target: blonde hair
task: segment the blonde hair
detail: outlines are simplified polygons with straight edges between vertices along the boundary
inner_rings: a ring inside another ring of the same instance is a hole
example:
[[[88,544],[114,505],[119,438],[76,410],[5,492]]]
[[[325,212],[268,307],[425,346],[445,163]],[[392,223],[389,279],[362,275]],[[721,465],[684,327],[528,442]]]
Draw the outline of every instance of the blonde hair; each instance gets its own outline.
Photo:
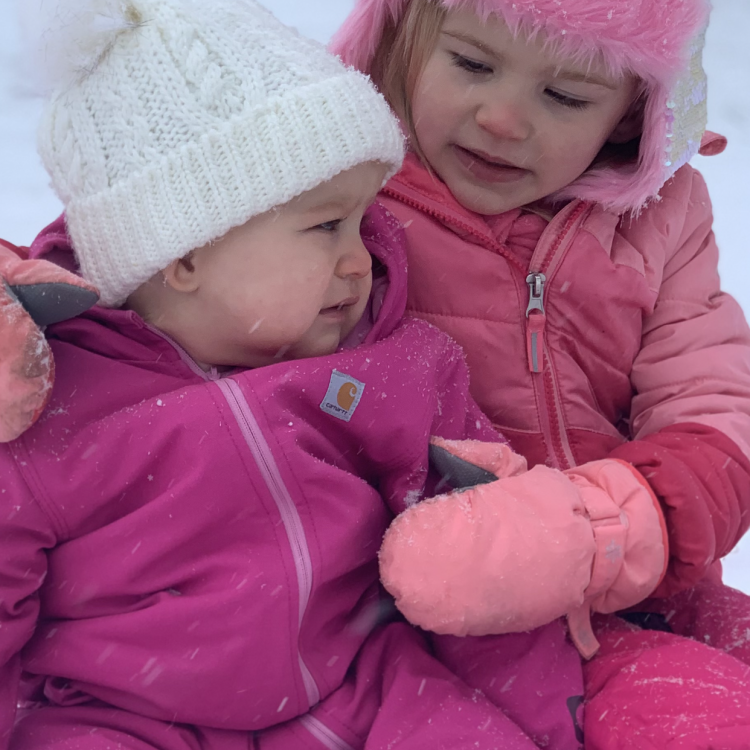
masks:
[[[406,127],[413,149],[422,157],[415,131],[411,105],[411,100],[425,66],[434,50],[447,13],[446,8],[437,0],[411,0],[399,21],[389,20],[385,27],[368,72],[374,82]]]

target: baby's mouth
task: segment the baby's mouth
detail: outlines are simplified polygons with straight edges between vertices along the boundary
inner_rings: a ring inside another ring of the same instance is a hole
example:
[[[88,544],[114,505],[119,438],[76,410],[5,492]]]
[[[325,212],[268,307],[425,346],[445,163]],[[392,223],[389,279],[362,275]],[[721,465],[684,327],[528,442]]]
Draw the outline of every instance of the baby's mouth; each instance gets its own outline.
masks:
[[[360,297],[350,297],[343,300],[334,305],[323,308],[320,310],[320,314],[334,316],[338,314],[343,315],[347,310],[349,308],[358,303]]]

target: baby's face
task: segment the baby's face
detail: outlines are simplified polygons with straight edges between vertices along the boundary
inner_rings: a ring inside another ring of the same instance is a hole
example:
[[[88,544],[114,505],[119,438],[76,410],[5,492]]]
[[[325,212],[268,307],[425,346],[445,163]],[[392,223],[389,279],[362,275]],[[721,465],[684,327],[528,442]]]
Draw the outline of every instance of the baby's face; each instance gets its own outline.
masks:
[[[496,214],[540,200],[574,181],[589,167],[606,141],[633,137],[618,134],[616,128],[633,103],[637,83],[631,78],[615,80],[601,63],[584,64],[571,61],[545,47],[542,34],[529,41],[521,35],[515,38],[500,17],[491,15],[485,23],[469,10],[453,10],[448,14],[435,49],[420,78],[411,100],[415,132],[424,157],[462,205],[481,214]]]
[[[281,361],[332,354],[360,319],[368,301],[372,283],[371,258],[360,237],[360,224],[365,211],[375,198],[385,176],[387,167],[377,163],[366,163],[342,173],[287,203],[234,229],[219,240],[194,252],[191,259],[198,286],[189,299],[193,308],[188,319],[200,321],[198,325],[188,325],[172,334],[198,359],[216,365],[258,367]]]

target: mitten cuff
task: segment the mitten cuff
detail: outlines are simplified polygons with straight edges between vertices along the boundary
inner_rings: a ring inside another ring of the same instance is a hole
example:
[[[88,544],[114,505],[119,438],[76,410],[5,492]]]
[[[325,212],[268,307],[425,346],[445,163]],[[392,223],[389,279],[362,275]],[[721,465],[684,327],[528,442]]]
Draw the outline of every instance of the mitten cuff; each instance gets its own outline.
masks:
[[[585,464],[566,473],[579,490],[592,527],[596,548],[589,585],[584,593],[584,605],[568,616],[572,638],[584,656],[593,655],[598,647],[588,624],[589,611],[608,613],[623,609],[638,603],[651,594],[665,575],[668,558],[668,546],[665,521],[657,500],[645,479],[630,464],[614,459],[606,459]]]

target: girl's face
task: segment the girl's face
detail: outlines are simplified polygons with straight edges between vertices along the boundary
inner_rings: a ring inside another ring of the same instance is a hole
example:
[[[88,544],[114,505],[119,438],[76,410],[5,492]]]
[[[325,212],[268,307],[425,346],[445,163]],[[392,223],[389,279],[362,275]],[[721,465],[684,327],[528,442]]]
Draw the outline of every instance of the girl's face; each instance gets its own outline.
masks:
[[[578,64],[544,48],[544,37],[514,37],[502,19],[493,15],[484,23],[470,10],[449,11],[436,46],[419,80],[411,102],[415,133],[424,157],[462,205],[471,210],[486,215],[497,214],[542,199],[574,181],[589,167],[606,141],[621,142],[636,136],[622,120],[634,101],[637,85],[633,78],[614,80],[601,63]]]
[[[284,205],[235,228],[219,240],[194,252],[186,269],[184,264],[170,267],[178,277],[175,283],[187,294],[190,312],[180,327],[168,330],[199,362],[220,365],[258,367],[280,361],[332,354],[360,319],[368,301],[372,283],[371,258],[359,235],[362,216],[377,194],[386,173],[386,166],[368,162],[342,173]]]

